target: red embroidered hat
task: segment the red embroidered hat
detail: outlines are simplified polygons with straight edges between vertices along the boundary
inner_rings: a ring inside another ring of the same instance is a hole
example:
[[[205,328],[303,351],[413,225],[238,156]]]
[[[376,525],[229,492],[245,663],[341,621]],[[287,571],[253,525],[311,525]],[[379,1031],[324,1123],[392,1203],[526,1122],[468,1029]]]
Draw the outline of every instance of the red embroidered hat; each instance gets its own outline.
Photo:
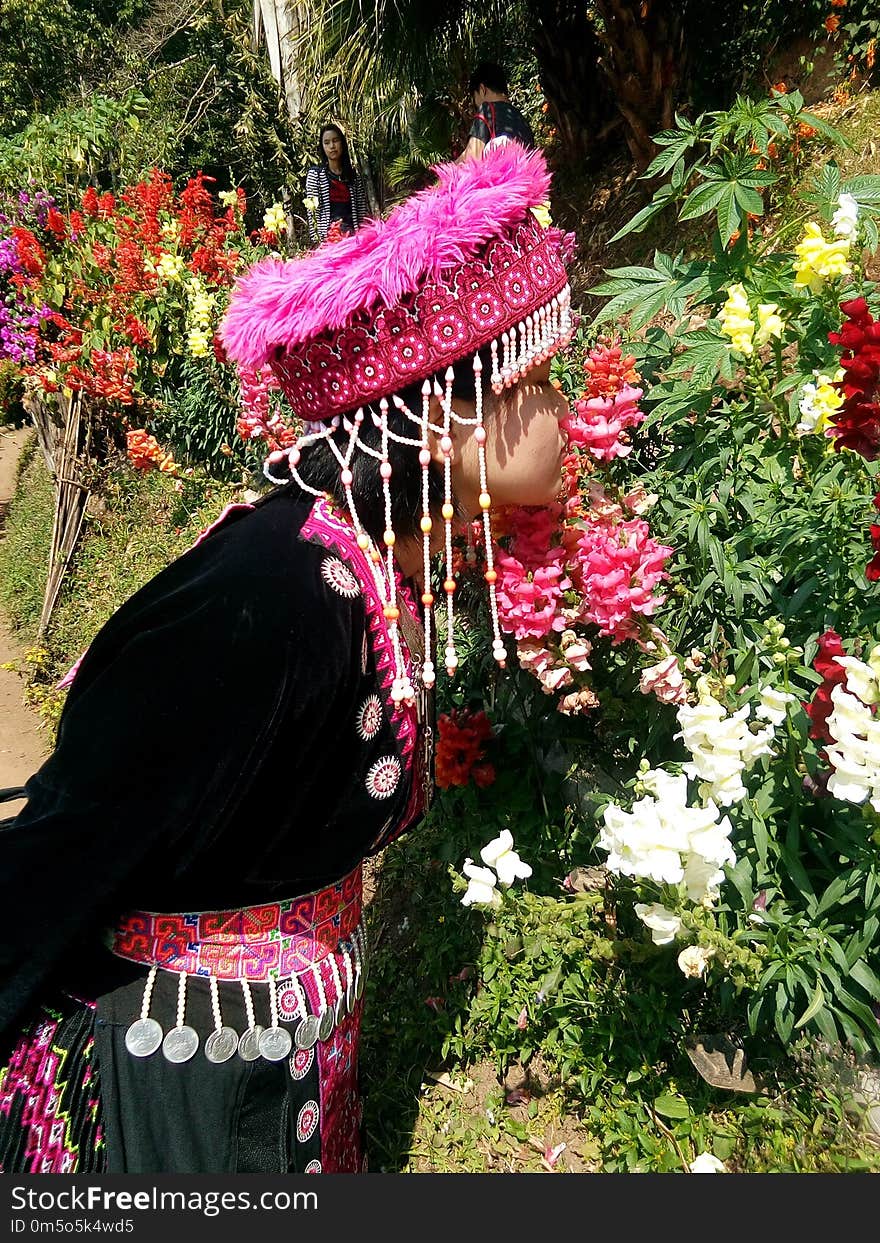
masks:
[[[292,261],[265,260],[250,270],[235,289],[220,333],[230,358],[254,370],[269,363],[294,411],[301,418],[316,422],[393,394],[486,346],[491,348],[493,364],[490,380],[495,391],[515,382],[532,364],[547,358],[571,336],[570,292],[561,252],[561,232],[541,225],[550,179],[542,153],[511,143],[479,159],[437,167],[438,184],[412,196],[383,220],[368,222],[354,235]]]

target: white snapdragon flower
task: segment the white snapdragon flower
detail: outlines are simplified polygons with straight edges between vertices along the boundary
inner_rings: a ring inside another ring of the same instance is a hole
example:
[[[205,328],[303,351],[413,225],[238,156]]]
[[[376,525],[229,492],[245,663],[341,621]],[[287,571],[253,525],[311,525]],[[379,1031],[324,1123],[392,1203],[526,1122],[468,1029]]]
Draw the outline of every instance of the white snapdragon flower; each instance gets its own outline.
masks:
[[[636,903],[634,909],[639,919],[650,929],[653,943],[658,946],[662,946],[672,943],[682,927],[682,922],[680,918],[661,904],[657,903],[648,904]]]
[[[718,899],[720,886],[724,880],[724,872],[714,863],[708,861],[694,852],[687,857],[684,870],[684,882],[688,897],[693,903],[711,904]]]
[[[677,807],[683,809],[687,807],[688,801],[688,791],[687,778],[685,774],[672,774],[661,768],[649,770],[638,777],[639,783],[660,802],[671,808]]]
[[[715,950],[712,946],[707,948],[696,945],[691,945],[682,950],[678,956],[677,961],[679,967],[685,976],[689,978],[701,978],[704,974],[709,963],[715,954]]]
[[[461,899],[461,903],[466,906],[476,905],[494,907],[500,906],[502,899],[500,894],[495,887],[496,881],[495,874],[488,868],[476,866],[470,858],[466,858],[463,867],[463,871],[469,882],[467,890]]]
[[[532,875],[532,867],[524,862],[513,848],[513,837],[509,830],[501,830],[500,835],[485,846],[480,852],[482,860],[487,866],[495,869],[500,884],[508,888],[516,878],[526,879]]]
[[[702,1152],[689,1165],[689,1171],[694,1174],[711,1173],[727,1173],[726,1168],[723,1162],[712,1154],[707,1152]]]
[[[871,705],[880,702],[880,689],[877,670],[869,664],[851,656],[837,656],[833,659],[846,670],[846,688],[864,704]]]
[[[683,878],[681,851],[687,848],[687,838],[680,825],[675,823],[675,808],[669,820],[662,815],[663,805],[650,797],[636,800],[630,813],[611,803],[604,811],[604,827],[600,835],[599,846],[610,854],[606,865],[611,872],[655,881],[659,884],[678,884]]]
[[[786,717],[788,704],[796,701],[795,695],[770,687],[761,687],[759,703],[755,713],[757,718],[767,721],[774,726],[782,724]]]
[[[704,809],[689,809],[687,823],[689,852],[698,856],[707,862],[719,866],[726,863],[733,865],[736,861],[729,839],[732,832],[732,825],[726,814],[721,821],[717,822],[718,808],[710,801]]]
[[[682,738],[693,759],[683,767],[688,776],[703,783],[700,787],[700,796],[723,806],[730,806],[746,797],[747,791],[741,776],[760,756],[771,754],[775,727],[771,724],[753,733],[748,724],[750,709],[748,704],[729,715],[722,705],[712,696],[705,678],[700,678],[697,684],[699,702],[695,705],[683,705],[678,711],[678,720],[683,729],[675,736]]]
[[[838,205],[831,222],[835,235],[839,238],[843,238],[851,242],[855,239],[858,230],[859,206],[856,200],[851,194],[844,192],[839,195],[837,201]]]

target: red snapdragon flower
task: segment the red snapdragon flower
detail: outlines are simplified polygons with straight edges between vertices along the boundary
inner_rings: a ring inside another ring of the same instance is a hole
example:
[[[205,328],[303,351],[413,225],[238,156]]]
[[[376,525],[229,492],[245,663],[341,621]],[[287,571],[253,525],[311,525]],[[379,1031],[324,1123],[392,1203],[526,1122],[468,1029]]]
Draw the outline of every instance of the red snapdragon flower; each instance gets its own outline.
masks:
[[[844,396],[843,405],[830,417],[835,450],[848,448],[871,462],[880,456],[880,325],[869,312],[865,299],[861,297],[841,303],[841,309],[845,317],[839,332],[829,334],[830,343],[842,346],[843,352],[840,362],[845,374],[839,386]]]
[[[836,685],[845,685],[846,670],[836,661],[835,657],[845,655],[840,636],[831,628],[818,638],[818,652],[813,661],[813,668],[823,677],[823,682],[815,691],[812,701],[804,706],[805,710],[811,721],[809,736],[814,740],[831,743],[833,740],[827,726],[827,721],[834,707],[831,697],[831,693]]]
[[[435,780],[438,787],[465,786],[472,780],[481,789],[494,783],[496,774],[494,768],[485,758],[485,746],[493,736],[491,724],[484,711],[471,711],[464,709],[453,709],[450,713],[441,715],[438,719],[438,736],[435,754]]]

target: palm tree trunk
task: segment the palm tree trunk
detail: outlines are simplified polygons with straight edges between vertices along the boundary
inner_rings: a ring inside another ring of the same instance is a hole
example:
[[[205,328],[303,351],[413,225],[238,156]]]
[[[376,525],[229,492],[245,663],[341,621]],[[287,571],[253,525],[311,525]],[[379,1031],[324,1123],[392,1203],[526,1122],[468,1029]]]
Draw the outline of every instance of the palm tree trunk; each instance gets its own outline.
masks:
[[[580,164],[598,159],[607,143],[609,123],[615,117],[614,100],[598,64],[603,49],[587,11],[587,5],[577,0],[527,0],[526,7],[530,24],[532,45],[540,67],[542,90],[549,104],[563,153],[571,164]]]
[[[644,169],[656,153],[651,135],[672,125],[677,94],[684,75],[683,18],[687,0],[595,0],[595,8],[601,20],[596,33],[603,47],[601,64],[626,125],[626,140],[637,166]]]

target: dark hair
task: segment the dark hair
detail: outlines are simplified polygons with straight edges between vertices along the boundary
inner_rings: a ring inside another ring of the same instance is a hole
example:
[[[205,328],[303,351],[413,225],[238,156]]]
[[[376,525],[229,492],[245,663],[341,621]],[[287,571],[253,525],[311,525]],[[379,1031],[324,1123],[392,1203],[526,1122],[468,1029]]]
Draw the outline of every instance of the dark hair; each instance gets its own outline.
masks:
[[[334,123],[327,123],[321,127],[318,143],[318,151],[321,162],[325,167],[329,167],[329,162],[323,146],[323,138],[326,132],[332,131],[339,135],[342,147],[341,165],[343,178],[347,181],[351,181],[353,177],[353,169],[350,157],[347,139],[340,127]]]
[[[420,536],[420,521],[422,517],[422,472],[416,447],[400,444],[390,439],[389,458],[393,471],[391,484],[392,524],[399,539]],[[351,464],[353,479],[352,490],[361,524],[374,541],[380,544],[385,527],[384,497],[378,460],[363,451],[355,451]],[[303,449],[299,472],[308,485],[331,494],[341,505],[345,505],[345,496],[339,479],[340,465],[327,442],[320,441]],[[443,501],[443,476],[439,466],[433,463],[429,468],[429,501],[431,513],[438,514]],[[410,439],[418,435],[417,426],[391,403],[388,414],[389,430]],[[474,401],[474,377],[470,367],[460,368],[453,384],[452,395],[460,400]],[[359,434],[360,442],[377,450],[381,443],[381,433],[372,420],[372,408],[367,406]],[[421,379],[398,394],[410,410],[418,414],[422,407]],[[348,433],[341,426],[335,437],[337,445],[343,452],[348,442]],[[481,351],[484,376],[489,374],[491,362],[487,351]],[[435,378],[443,385],[442,373]]]
[[[500,65],[492,62],[481,62],[475,69],[471,76],[468,89],[470,94],[474,94],[481,85],[486,87],[496,93],[506,95],[508,94],[508,82],[506,73]]]

